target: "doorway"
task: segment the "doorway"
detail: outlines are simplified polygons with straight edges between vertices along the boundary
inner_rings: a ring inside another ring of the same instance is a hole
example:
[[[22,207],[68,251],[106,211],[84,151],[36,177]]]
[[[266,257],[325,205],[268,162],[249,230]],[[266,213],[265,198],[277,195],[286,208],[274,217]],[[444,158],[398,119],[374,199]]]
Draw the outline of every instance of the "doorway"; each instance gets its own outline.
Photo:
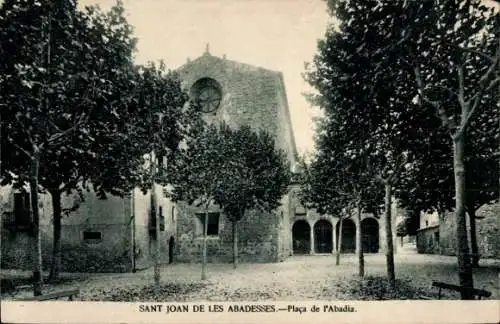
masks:
[[[326,220],[320,220],[314,225],[315,245],[315,253],[332,253],[333,247],[332,226],[330,222]]]
[[[292,228],[293,250],[293,254],[310,254],[310,227],[308,223],[304,220],[299,220],[294,223]]]

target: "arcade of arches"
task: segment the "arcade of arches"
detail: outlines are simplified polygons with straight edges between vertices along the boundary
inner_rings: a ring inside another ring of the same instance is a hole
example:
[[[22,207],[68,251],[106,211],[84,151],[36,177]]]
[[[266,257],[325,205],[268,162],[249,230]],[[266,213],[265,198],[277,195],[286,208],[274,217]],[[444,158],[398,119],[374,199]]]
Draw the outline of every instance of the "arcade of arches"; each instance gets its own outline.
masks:
[[[311,226],[307,220],[296,220],[292,228],[293,250],[293,254],[314,254],[331,253],[337,249],[338,243],[340,222],[337,222],[334,232],[332,224],[329,220],[324,219],[320,219]],[[377,220],[373,218],[366,218],[361,221],[362,249],[366,253],[378,253],[379,249],[379,225]],[[344,219],[342,230],[342,253],[354,253],[356,250],[356,224],[350,219]]]

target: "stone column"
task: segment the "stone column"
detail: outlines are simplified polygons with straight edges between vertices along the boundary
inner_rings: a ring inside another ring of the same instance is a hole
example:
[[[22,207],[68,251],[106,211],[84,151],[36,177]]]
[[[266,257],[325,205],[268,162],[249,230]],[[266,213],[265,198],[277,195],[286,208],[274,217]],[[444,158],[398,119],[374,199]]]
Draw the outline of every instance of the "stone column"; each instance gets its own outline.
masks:
[[[310,228],[310,254],[314,254],[315,253],[314,250],[315,241],[314,232],[314,226],[312,226],[309,222]]]

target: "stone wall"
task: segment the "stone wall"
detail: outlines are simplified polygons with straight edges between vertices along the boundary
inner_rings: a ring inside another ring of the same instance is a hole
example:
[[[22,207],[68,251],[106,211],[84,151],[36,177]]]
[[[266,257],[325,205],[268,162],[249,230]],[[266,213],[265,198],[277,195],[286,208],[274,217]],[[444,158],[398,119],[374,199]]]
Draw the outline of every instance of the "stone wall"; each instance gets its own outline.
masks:
[[[61,221],[61,271],[77,272],[81,271],[102,272],[117,272],[130,271],[132,266],[131,257],[131,218],[130,199],[110,196],[105,200],[100,200],[91,192],[85,194],[85,199],[76,211],[64,216]],[[32,248],[33,240],[28,232],[19,232],[13,225],[13,190],[8,187],[3,187],[2,192],[3,209],[1,237],[2,249],[2,268],[31,269],[33,260]],[[53,246],[52,208],[50,196],[46,194],[40,194],[40,227],[42,243],[42,257],[44,269],[48,269],[51,263]],[[69,208],[80,200],[75,196],[62,195],[62,208]],[[91,231],[101,237],[97,239],[89,239],[84,235]]]
[[[417,231],[416,240],[416,244],[418,253],[439,254],[441,250],[440,249],[439,226],[431,226]]]
[[[238,258],[240,262],[274,262],[278,261],[279,242],[279,219],[280,215],[277,212],[273,213],[263,213],[255,211],[249,211],[238,223],[237,227],[238,231]],[[195,213],[203,212],[199,209],[185,204],[178,204],[177,233],[177,241],[175,253],[176,262],[193,262],[198,263],[202,261],[203,234],[202,225]],[[232,244],[232,224],[222,212],[219,219],[219,231],[217,236],[209,236],[207,239],[207,261],[212,263],[219,262],[232,262],[233,255]],[[219,211],[216,206],[212,206],[209,212],[215,212]]]
[[[500,226],[499,222],[500,218],[500,203],[483,205],[476,213],[476,217],[485,217],[476,221],[477,235],[479,253],[482,258],[489,258],[500,259],[500,232],[499,228]]]
[[[155,243],[156,245],[155,233],[150,231],[149,224],[150,211],[151,207],[150,195],[149,191],[145,194],[138,189],[134,190],[134,215],[135,233],[132,234],[135,236],[135,269],[139,270],[151,267],[154,263]],[[157,201],[158,207],[161,207],[165,225],[163,231],[160,231],[160,263],[165,264],[169,263],[169,241],[172,237],[175,243],[176,239],[175,218],[175,205],[169,199],[165,198],[162,187],[157,185],[156,190],[158,199]]]
[[[73,225],[62,227],[61,236],[61,271],[68,272],[125,272],[131,269],[129,237],[122,234],[131,228],[124,224],[114,225],[95,225],[90,227]],[[8,231],[2,231],[2,268],[10,268],[31,270],[33,265],[32,249],[33,245],[33,238],[27,233],[19,233]],[[49,270],[52,260],[53,241],[52,236],[52,226],[40,226],[42,241],[42,265],[44,270]],[[90,241],[82,239],[82,232],[90,229],[102,233],[102,239]]]
[[[455,217],[454,213],[451,212],[439,213],[439,223],[440,249],[439,253],[452,256],[456,255],[456,247],[457,243],[456,234],[456,226]]]

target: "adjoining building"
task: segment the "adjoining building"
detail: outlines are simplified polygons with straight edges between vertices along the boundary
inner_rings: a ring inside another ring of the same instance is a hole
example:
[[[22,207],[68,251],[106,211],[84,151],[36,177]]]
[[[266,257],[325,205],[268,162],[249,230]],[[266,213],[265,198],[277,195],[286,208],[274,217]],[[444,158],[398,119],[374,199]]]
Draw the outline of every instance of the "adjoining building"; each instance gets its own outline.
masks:
[[[457,242],[456,231],[456,221],[455,212],[449,212],[420,213],[420,225],[416,237],[417,249],[419,253],[450,255],[456,255],[456,246]],[[492,203],[481,206],[476,212],[476,234],[480,258],[487,258],[500,259],[500,235],[499,231],[500,203]],[[467,226],[468,242],[470,242],[470,218],[466,216]]]
[[[298,198],[298,193],[301,188],[297,185],[293,185],[290,193],[294,208],[291,220],[291,226],[293,251],[293,255],[302,254],[326,254],[335,253],[338,249],[340,233],[340,218],[336,215],[319,214],[315,209],[306,209],[300,202]],[[375,215],[371,213],[362,213],[361,218],[361,224],[359,224],[355,217],[344,218],[342,222],[342,230],[341,253],[355,253],[359,247],[356,244],[357,235],[361,234],[361,247],[364,253],[374,253],[385,252],[386,233],[385,228],[385,222],[382,215]],[[392,212],[392,227],[394,247],[395,253],[397,249],[396,242],[396,233],[395,226],[397,217],[405,213],[393,203]],[[361,232],[355,231],[359,225],[361,228]]]

